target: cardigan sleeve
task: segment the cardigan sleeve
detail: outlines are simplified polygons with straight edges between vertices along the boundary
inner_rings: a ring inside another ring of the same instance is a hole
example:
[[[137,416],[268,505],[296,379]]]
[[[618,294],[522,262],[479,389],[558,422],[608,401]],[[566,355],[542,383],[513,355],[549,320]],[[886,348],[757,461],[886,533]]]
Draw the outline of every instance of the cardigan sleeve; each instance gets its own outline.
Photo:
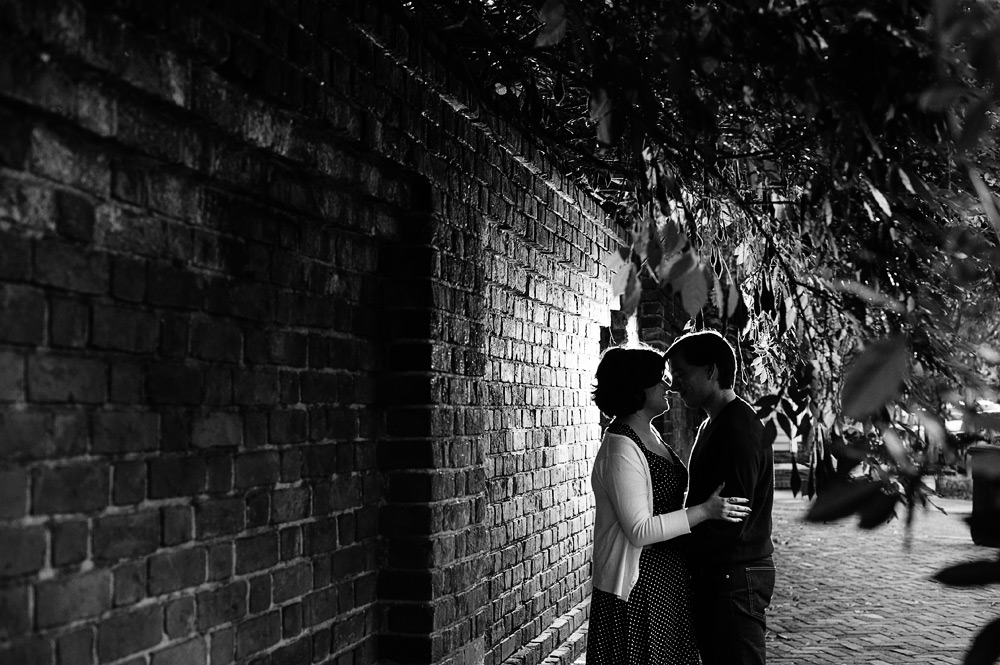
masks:
[[[604,458],[600,475],[602,483],[615,512],[622,531],[633,546],[640,547],[691,533],[685,509],[654,516],[650,509],[651,501],[648,492],[647,470],[638,459],[630,455],[613,453]]]

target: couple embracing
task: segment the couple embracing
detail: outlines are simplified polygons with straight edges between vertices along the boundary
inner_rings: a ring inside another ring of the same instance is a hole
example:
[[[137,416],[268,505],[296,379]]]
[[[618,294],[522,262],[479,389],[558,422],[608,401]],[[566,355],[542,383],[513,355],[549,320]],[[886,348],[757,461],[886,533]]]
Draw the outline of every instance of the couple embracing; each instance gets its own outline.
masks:
[[[736,359],[732,348],[719,333],[703,331],[679,336],[663,355],[652,349],[611,348],[604,353],[597,371],[593,398],[601,411],[612,418],[595,459],[592,480],[596,506],[593,561],[593,588],[587,646],[587,665],[734,665],[765,664],[765,615],[775,583],[771,536],[771,511],[773,500],[773,452],[763,441],[763,428],[751,406],[733,392]],[[707,416],[698,429],[688,468],[651,426],[651,420],[669,408],[667,392],[677,392],[687,406],[704,410]]]

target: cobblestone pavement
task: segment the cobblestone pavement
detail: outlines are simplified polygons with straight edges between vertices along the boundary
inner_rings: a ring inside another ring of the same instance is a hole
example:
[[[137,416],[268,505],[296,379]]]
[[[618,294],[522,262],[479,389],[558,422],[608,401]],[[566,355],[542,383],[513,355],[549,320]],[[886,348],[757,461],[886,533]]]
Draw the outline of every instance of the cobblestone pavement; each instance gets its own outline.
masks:
[[[996,556],[996,550],[975,545],[962,518],[971,512],[971,501],[935,498],[935,503],[947,511],[947,516],[934,509],[917,512],[908,548],[903,524],[896,520],[871,532],[858,529],[855,518],[829,524],[811,524],[800,520],[807,504],[787,491],[776,492],[774,515],[775,562],[778,569],[776,589],[768,619],[768,661],[770,665],[811,664],[959,664],[973,637],[987,621],[1000,617],[1000,586],[952,589],[928,579],[936,570],[957,563]]]

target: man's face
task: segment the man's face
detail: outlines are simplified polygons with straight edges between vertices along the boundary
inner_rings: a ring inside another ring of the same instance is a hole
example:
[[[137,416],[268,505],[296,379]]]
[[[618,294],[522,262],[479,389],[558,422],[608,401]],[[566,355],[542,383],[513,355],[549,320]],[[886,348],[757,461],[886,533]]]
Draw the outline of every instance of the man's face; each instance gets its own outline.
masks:
[[[700,408],[706,404],[711,396],[717,388],[717,383],[714,378],[711,378],[715,368],[711,366],[702,367],[691,365],[681,358],[672,358],[667,362],[672,379],[670,391],[678,394],[686,406],[693,408]]]

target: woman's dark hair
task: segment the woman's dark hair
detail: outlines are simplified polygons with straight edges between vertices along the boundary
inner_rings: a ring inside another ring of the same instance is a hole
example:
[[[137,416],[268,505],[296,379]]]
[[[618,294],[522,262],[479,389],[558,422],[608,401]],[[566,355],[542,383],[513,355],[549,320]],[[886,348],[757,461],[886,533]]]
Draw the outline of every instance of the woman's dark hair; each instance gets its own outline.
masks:
[[[633,348],[611,347],[603,353],[596,372],[594,389],[592,395],[594,402],[605,415],[617,417],[629,415],[641,409],[645,403],[645,389],[655,385],[663,379],[666,361],[665,357],[657,351],[650,348]]]
[[[665,353],[665,359],[680,358],[690,365],[699,367],[714,366],[718,369],[718,380],[720,388],[727,389],[733,387],[736,367],[736,357],[733,348],[719,332],[705,330],[686,334],[675,339]]]

